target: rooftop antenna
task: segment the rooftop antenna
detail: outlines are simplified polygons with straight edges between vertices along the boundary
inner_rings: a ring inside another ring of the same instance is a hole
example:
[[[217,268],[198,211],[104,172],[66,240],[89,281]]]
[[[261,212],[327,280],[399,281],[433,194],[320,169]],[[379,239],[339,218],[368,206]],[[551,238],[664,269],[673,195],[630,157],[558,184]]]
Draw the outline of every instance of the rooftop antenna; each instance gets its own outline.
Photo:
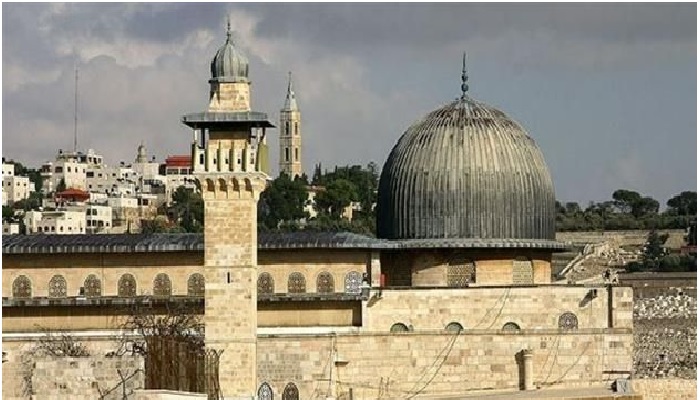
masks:
[[[75,100],[74,107],[74,154],[77,153],[77,146],[78,136],[77,132],[78,114],[78,67],[76,63],[75,68],[75,95],[74,102]]]

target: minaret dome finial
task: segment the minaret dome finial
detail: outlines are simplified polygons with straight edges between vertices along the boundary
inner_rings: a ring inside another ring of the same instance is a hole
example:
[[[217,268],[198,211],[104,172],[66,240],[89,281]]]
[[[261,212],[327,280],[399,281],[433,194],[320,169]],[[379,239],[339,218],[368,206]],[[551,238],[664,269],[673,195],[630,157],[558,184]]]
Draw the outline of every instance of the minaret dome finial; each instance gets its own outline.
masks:
[[[468,77],[466,67],[466,63],[467,55],[466,50],[463,54],[463,58],[462,73],[461,77],[462,85],[461,83],[462,96],[462,100],[466,99],[467,95],[468,94],[466,94],[469,88],[468,83],[467,85]]]
[[[230,16],[228,16],[227,19],[227,42],[231,42],[231,25]]]

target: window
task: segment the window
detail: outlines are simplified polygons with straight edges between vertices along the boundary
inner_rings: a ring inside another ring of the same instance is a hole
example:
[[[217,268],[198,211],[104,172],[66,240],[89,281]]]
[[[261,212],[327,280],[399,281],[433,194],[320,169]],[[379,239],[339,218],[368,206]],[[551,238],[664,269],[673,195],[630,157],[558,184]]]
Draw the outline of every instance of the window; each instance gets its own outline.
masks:
[[[297,122],[295,122],[295,135],[299,135],[299,123]]]
[[[534,284],[533,270],[532,261],[525,257],[517,257],[513,262],[513,284]]]
[[[319,274],[317,278],[317,293],[330,293],[334,292],[334,281],[333,276],[329,273],[324,271]]]
[[[502,328],[502,331],[511,332],[517,332],[521,330],[520,326],[515,323],[511,322],[507,322],[509,323],[504,324]]]
[[[263,382],[259,388],[257,394],[259,400],[274,400],[274,395],[272,389],[268,383],[267,382]]]
[[[450,322],[445,328],[446,331],[455,333],[460,332],[464,329],[462,325],[460,323],[454,322]]]
[[[188,296],[203,296],[205,293],[205,283],[204,276],[199,273],[195,273],[189,276],[188,283]]]
[[[30,298],[32,295],[31,281],[24,275],[20,275],[13,281],[12,292],[14,298]]]
[[[288,162],[289,162],[290,158],[290,152],[289,148],[285,148],[285,161]]]
[[[97,297],[101,296],[101,283],[99,279],[96,275],[90,273],[84,282],[84,295],[87,297]]]
[[[405,324],[401,323],[395,323],[397,324],[393,324],[390,329],[390,332],[395,333],[400,333],[409,332],[409,329]]]
[[[291,122],[287,121],[285,123],[285,133],[286,135],[290,135],[291,133],[290,127],[290,123]]]
[[[474,262],[462,256],[454,256],[449,262],[447,273],[447,286],[452,287],[468,287],[470,283],[475,283],[475,266]]]
[[[57,173],[61,173],[63,172],[63,168],[62,166],[58,166],[55,168],[55,172]]]
[[[258,276],[257,285],[258,294],[274,294],[274,281],[272,277],[269,273],[263,272]]]
[[[578,329],[578,322],[577,317],[574,313],[570,312],[565,312],[560,316],[558,321],[558,325],[560,329]]]
[[[118,297],[132,297],[136,296],[137,285],[134,277],[132,274],[126,273],[121,276],[118,283]]]
[[[304,275],[298,272],[294,272],[289,275],[288,282],[288,293],[306,293],[306,283]]]
[[[295,161],[299,162],[299,148],[295,148],[294,151],[295,149]]]
[[[299,400],[299,392],[297,386],[293,383],[291,382],[286,385],[282,395],[282,400]]]
[[[67,171],[67,172],[71,172],[71,167],[69,166],[66,167]]]
[[[171,282],[168,275],[163,273],[159,273],[154,280],[153,292],[154,296],[170,296],[172,292],[172,287]]]
[[[352,271],[346,275],[345,280],[345,293],[354,294],[361,294],[362,275],[358,272]]]

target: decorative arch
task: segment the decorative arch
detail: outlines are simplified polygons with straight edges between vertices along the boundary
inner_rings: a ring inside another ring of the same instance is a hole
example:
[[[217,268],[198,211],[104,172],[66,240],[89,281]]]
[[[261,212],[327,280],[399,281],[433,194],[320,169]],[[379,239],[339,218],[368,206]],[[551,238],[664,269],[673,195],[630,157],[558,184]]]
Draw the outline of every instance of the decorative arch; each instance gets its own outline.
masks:
[[[120,278],[118,282],[118,297],[135,297],[137,292],[137,284],[134,276],[129,273],[124,273]]]
[[[358,271],[352,271],[347,273],[345,277],[345,293],[354,294],[361,294],[362,276]]]
[[[570,312],[566,312],[561,314],[558,321],[558,327],[561,329],[578,329],[578,321],[577,317],[574,313]]]
[[[220,192],[225,193],[227,192],[227,186],[226,182],[223,178],[219,178],[218,181],[219,188],[218,186],[218,188]]]
[[[172,293],[172,285],[170,279],[168,275],[164,273],[160,273],[155,276],[153,287],[153,296],[170,296]]]
[[[334,286],[334,279],[332,274],[326,271],[324,271],[318,274],[317,281],[317,293],[332,293],[335,291]]]
[[[271,387],[267,382],[263,382],[260,386],[257,392],[257,394],[258,400],[274,400],[274,395],[273,391]]]
[[[534,284],[534,278],[533,265],[531,260],[523,256],[519,256],[514,259],[513,264],[513,284]]]
[[[274,280],[270,274],[266,272],[262,272],[264,273],[259,274],[257,282],[257,288],[259,294],[274,294]]]
[[[392,325],[390,329],[390,332],[395,333],[400,333],[409,332],[409,327],[402,323],[396,323]]]
[[[284,391],[282,395],[282,400],[299,400],[299,391],[297,387],[294,383],[290,382],[285,386],[285,387]]]
[[[502,331],[511,332],[516,332],[521,330],[520,326],[518,324],[511,322],[507,322],[509,323],[504,324],[502,328]]]
[[[460,323],[456,322],[452,322],[447,325],[446,324],[445,330],[449,332],[453,332],[456,333],[460,332],[464,330],[463,326]]]
[[[54,275],[51,279],[49,283],[49,297],[54,298],[63,298],[67,296],[67,283],[65,278],[61,275]]]
[[[101,288],[101,281],[95,274],[91,274],[87,276],[84,282],[83,289],[84,287],[84,295],[87,297],[99,297],[102,295]]]
[[[472,260],[460,255],[456,255],[451,258],[448,264],[447,273],[447,287],[468,287],[470,283],[476,283],[476,277],[475,264]]]
[[[12,293],[14,298],[28,298],[32,297],[32,286],[31,282],[27,276],[23,275],[19,275],[13,282],[12,289]]]
[[[207,192],[215,192],[215,186],[214,182],[210,179],[206,179]]]
[[[200,273],[192,273],[188,279],[187,290],[188,296],[203,296],[205,293],[205,281],[204,276]]]
[[[294,272],[289,275],[288,282],[288,288],[287,293],[306,293],[306,281],[304,275],[298,272]]]

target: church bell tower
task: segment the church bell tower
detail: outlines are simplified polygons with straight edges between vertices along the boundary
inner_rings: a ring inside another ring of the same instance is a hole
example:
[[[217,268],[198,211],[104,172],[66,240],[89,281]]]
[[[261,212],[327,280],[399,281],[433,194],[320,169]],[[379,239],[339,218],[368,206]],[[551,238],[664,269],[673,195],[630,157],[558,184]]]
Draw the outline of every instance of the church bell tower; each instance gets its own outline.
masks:
[[[265,188],[267,179],[265,134],[267,128],[273,127],[265,113],[250,110],[250,82],[248,78],[248,60],[233,44],[229,21],[225,44],[220,47],[211,63],[209,107],[206,111],[188,114],[182,117],[183,123],[193,129],[192,156],[193,173],[198,181],[204,202],[205,342],[208,347],[222,352],[219,362],[219,386],[224,399],[251,399],[255,397],[257,380],[257,204],[260,194]]]
[[[279,166],[280,175],[283,171],[292,179],[302,174],[301,155],[301,113],[298,107],[295,93],[293,89],[292,77],[290,71],[286,98],[284,106],[280,111],[280,130],[279,141],[280,145]]]

